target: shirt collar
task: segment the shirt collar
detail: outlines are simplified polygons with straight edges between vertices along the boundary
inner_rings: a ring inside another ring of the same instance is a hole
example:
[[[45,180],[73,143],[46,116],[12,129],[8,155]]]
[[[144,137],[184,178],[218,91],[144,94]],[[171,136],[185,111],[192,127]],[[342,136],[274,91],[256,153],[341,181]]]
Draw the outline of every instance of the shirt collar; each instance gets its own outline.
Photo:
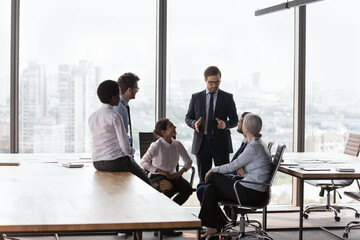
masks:
[[[214,96],[217,96],[219,89],[214,93]],[[206,87],[206,96],[209,92],[209,91]]]
[[[170,144],[161,137],[160,137],[159,141],[160,141],[166,146],[164,147],[169,147],[173,144]]]
[[[102,107],[104,108],[113,109],[113,106],[109,105],[111,104],[103,103]]]
[[[128,107],[128,103],[123,96],[120,96],[121,103],[126,107],[127,105]]]

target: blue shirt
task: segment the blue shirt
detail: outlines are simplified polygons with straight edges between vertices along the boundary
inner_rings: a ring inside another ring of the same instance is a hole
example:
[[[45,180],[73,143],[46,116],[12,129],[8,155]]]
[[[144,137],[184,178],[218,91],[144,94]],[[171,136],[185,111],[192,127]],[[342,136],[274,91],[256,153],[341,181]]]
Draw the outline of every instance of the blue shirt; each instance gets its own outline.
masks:
[[[128,112],[126,107],[128,106],[128,102],[121,96],[120,95],[120,100],[121,100],[118,106],[114,106],[114,110],[120,114],[123,120],[126,133],[127,134],[129,143],[132,143],[132,140],[129,134],[129,117]]]

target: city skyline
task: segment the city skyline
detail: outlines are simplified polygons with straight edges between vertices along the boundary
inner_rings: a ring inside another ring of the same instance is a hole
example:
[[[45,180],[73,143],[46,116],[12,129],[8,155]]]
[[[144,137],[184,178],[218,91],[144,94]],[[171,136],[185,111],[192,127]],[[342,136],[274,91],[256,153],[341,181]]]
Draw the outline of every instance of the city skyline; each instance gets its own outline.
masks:
[[[76,64],[62,64],[58,66],[58,73],[48,73],[45,65],[30,61],[28,67],[21,71],[20,80],[20,148],[22,152],[31,152],[35,150],[42,152],[51,152],[65,150],[65,152],[90,152],[90,138],[87,126],[87,118],[100,104],[97,98],[95,89],[102,79],[101,74],[101,67],[97,66],[86,60],[81,60]],[[262,76],[257,72],[252,75],[254,80],[243,83],[235,79],[227,81],[228,86],[237,86],[232,89],[237,106],[239,115],[244,111],[250,111],[260,114],[264,120],[264,138],[269,141],[280,139],[290,146],[287,148],[291,151],[292,135],[292,93],[288,92],[284,102],[284,93],[281,88],[276,91],[261,88]],[[360,118],[349,109],[341,113],[343,106],[338,103],[336,107],[337,114],[344,120],[349,117],[356,119],[345,125],[339,122],[327,120],[326,114],[320,117],[308,119],[306,127],[307,148],[313,150],[330,149],[325,140],[317,137],[323,135],[334,135],[332,131],[340,132],[334,138],[340,145],[332,150],[340,150],[345,141],[344,136],[348,130],[355,130],[360,128]],[[204,87],[203,82],[193,85],[194,79],[175,80],[168,90],[168,115],[180,130],[178,136],[189,150],[191,143],[192,130],[187,127],[183,121],[191,94],[182,94],[186,92],[191,92],[192,87],[177,96],[173,94],[181,93],[175,90],[185,86],[198,86],[200,89]],[[130,103],[136,111],[134,120],[135,132],[142,131],[152,131],[155,121],[154,115],[155,107],[154,103],[155,93],[150,93],[140,80],[139,85],[141,89],[137,98]],[[327,98],[317,99],[316,105],[307,106],[311,109],[320,109],[324,112],[329,108],[328,114],[334,114],[334,106],[326,107]],[[43,143],[47,138],[52,139],[55,131],[60,135],[59,140],[52,145]],[[8,122],[4,116],[7,112],[2,112],[3,116],[1,121],[2,129],[6,129]],[[233,128],[234,147],[241,139]],[[37,137],[39,146],[34,146],[36,132],[43,137]],[[339,92],[341,94],[329,96],[329,98],[338,99],[345,92]],[[6,105],[0,104],[1,109],[6,109]],[[9,103],[9,95],[8,93],[5,103]],[[220,88],[228,90],[225,84]],[[155,91],[154,86],[150,86],[151,91]],[[68,147],[60,147],[66,142]],[[254,102],[253,96],[258,96]],[[279,96],[276,92],[283,92]],[[286,85],[283,89],[288,89]],[[61,137],[65,138],[62,142]],[[2,92],[3,96],[7,94]]]

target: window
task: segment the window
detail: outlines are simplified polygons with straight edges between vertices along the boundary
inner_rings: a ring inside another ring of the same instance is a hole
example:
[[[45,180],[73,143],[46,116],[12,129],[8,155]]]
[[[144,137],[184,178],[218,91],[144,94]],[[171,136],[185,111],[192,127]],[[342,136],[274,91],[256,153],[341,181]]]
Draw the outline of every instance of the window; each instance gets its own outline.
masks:
[[[138,149],[138,131],[148,131],[153,129],[155,120],[155,66],[156,44],[156,2],[145,0],[130,1],[102,0],[80,0],[76,1],[66,0],[49,1],[45,0],[22,1],[21,7],[20,48],[19,98],[20,102],[19,112],[20,146],[20,152],[50,153],[55,152],[91,152],[91,140],[87,122],[89,115],[101,105],[96,94],[96,90],[99,83],[107,79],[117,80],[120,75],[126,72],[134,72],[142,79],[139,83],[140,90],[135,99],[130,102],[132,109],[132,121],[134,140],[134,146]]]
[[[11,1],[1,1],[0,4],[0,62],[0,83],[2,87],[0,89],[0,153],[10,153],[10,21],[11,5]]]
[[[246,110],[260,115],[263,120],[263,128],[262,132],[264,142],[275,141],[274,150],[278,143],[284,143],[288,146],[287,151],[292,151],[292,126],[293,118],[292,114],[293,82],[293,11],[284,11],[280,13],[259,17],[254,17],[254,11],[261,7],[258,2],[230,1],[174,1],[168,1],[168,52],[167,81],[167,115],[178,128],[177,138],[184,144],[190,154],[191,149],[193,130],[188,127],[184,121],[192,93],[204,90],[206,86],[204,80],[203,73],[206,67],[213,65],[218,66],[222,72],[222,80],[220,88],[233,94],[239,116]],[[290,204],[291,198],[291,177],[279,173],[275,182],[275,188],[272,203]],[[240,145],[242,137],[234,128],[232,132],[233,149],[236,151]],[[263,7],[268,7],[269,1],[262,1]],[[188,201],[188,204],[198,204],[194,196],[194,202]],[[192,157],[195,162],[195,156]]]
[[[307,14],[308,18],[307,31],[307,52],[306,115],[306,151],[325,152],[323,151],[343,152],[349,131],[360,132],[360,90],[359,85],[360,71],[358,66],[360,65],[360,50],[359,46],[360,38],[360,18],[356,11],[360,6],[360,2],[355,0],[347,1],[346,5],[339,2],[331,0],[312,5],[308,9]],[[307,202],[325,201],[325,199],[317,197],[319,189],[306,185],[307,198]],[[344,197],[340,202],[350,201],[350,198]],[[334,19],[334,15],[342,17]]]

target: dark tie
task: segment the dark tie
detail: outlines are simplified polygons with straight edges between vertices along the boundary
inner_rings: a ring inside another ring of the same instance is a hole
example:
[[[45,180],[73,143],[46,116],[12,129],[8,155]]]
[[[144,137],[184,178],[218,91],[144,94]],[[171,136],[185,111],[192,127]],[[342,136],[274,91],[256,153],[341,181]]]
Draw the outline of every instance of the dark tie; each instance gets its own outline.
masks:
[[[208,114],[207,123],[207,135],[206,135],[208,140],[210,140],[212,138],[213,126],[214,119],[213,112],[213,98],[214,92],[210,92],[210,98]]]
[[[234,155],[232,159],[233,162],[244,150],[247,144],[247,142],[245,141],[243,142],[242,143],[239,149],[238,150]]]
[[[126,107],[127,109],[129,122],[129,126],[130,130],[129,128],[130,132],[130,145],[132,148],[132,140],[133,142],[132,135],[132,128],[130,114],[130,108],[128,104]]]

